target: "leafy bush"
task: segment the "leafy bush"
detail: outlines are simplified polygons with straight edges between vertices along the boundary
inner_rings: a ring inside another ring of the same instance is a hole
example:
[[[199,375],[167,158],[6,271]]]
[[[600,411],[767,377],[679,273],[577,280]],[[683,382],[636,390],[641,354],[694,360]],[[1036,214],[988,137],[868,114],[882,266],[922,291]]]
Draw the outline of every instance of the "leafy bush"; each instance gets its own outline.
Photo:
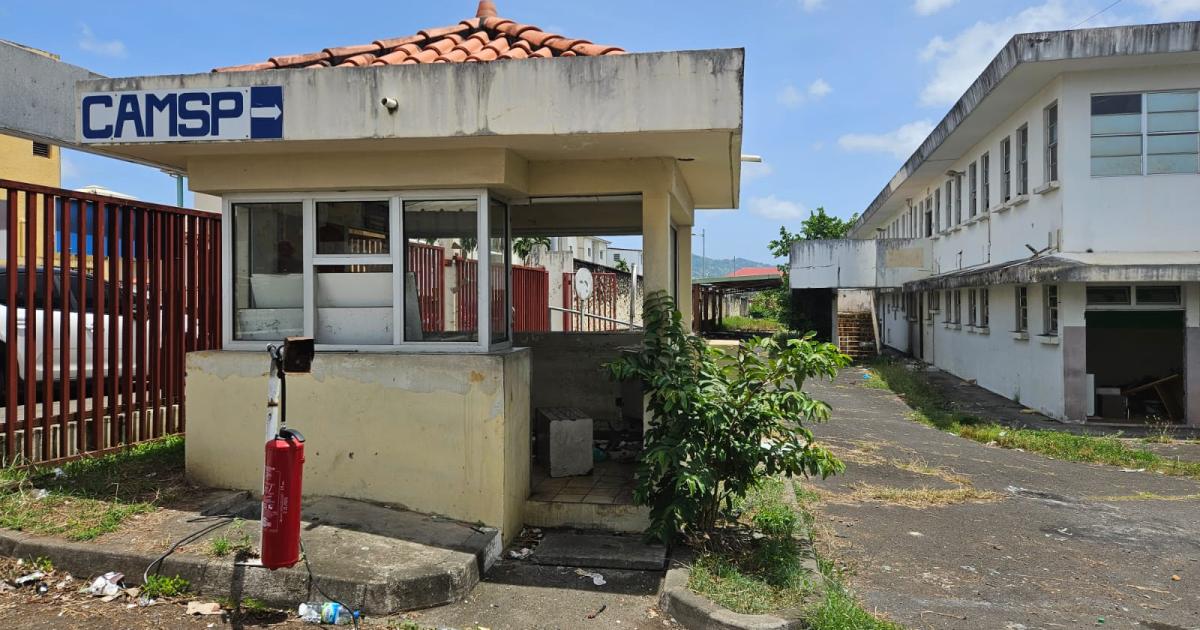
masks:
[[[177,575],[173,577],[169,577],[155,574],[149,576],[141,588],[141,594],[151,598],[168,597],[173,597],[181,595],[187,592],[190,587],[189,581]]]
[[[742,343],[735,355],[716,350],[685,330],[672,298],[661,290],[647,296],[644,308],[646,334],[641,350],[607,365],[614,379],[640,379],[648,396],[648,408],[651,418],[636,479],[635,502],[651,507],[649,535],[669,543],[679,536],[700,536],[711,531],[731,507],[762,480],[771,476],[819,475],[824,477],[844,470],[844,465],[825,449],[815,444],[807,423],[828,420],[831,407],[801,390],[805,379],[820,376],[831,378],[850,361],[831,344],[814,342],[812,334],[782,344],[768,337]]]

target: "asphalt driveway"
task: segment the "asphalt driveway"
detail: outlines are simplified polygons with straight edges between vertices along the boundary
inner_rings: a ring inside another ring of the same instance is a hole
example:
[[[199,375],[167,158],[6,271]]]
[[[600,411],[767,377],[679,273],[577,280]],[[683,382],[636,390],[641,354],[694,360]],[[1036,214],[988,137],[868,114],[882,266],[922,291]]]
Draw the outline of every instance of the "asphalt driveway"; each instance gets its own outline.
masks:
[[[846,369],[834,383],[809,383],[805,389],[834,406],[833,420],[814,431],[848,463],[845,475],[808,484],[822,496],[817,509],[825,543],[848,566],[848,579],[867,607],[910,628],[982,628],[1011,629],[1104,627],[1169,629],[1200,628],[1200,482],[1105,466],[1052,460],[1040,455],[979,444],[908,420],[909,409],[895,394],[862,386],[862,369]]]

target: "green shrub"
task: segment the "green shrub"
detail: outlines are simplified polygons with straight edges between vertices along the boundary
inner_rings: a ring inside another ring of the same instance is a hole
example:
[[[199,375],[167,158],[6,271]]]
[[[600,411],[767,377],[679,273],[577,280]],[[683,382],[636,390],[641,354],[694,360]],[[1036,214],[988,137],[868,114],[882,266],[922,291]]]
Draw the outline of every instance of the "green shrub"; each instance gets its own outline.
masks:
[[[790,539],[796,531],[798,523],[798,518],[792,509],[785,505],[778,504],[768,506],[756,513],[752,519],[754,526],[767,537],[775,539]]]
[[[177,575],[173,577],[169,577],[161,575],[150,575],[140,589],[141,594],[151,598],[169,597],[173,597],[181,595],[187,592],[190,587],[189,581]]]
[[[829,419],[830,406],[810,396],[801,389],[805,379],[821,376],[832,378],[850,361],[831,344],[814,342],[812,334],[782,344],[768,337],[742,343],[735,355],[716,350],[685,330],[672,297],[660,290],[647,296],[643,312],[647,331],[641,350],[606,366],[616,380],[638,379],[648,395],[648,410],[652,419],[645,434],[645,446],[637,474],[636,503],[651,507],[649,535],[668,543],[680,535],[697,536],[710,532],[738,501],[765,478],[774,476],[819,475],[823,477],[842,471],[845,467],[830,452],[817,445],[805,424]]]

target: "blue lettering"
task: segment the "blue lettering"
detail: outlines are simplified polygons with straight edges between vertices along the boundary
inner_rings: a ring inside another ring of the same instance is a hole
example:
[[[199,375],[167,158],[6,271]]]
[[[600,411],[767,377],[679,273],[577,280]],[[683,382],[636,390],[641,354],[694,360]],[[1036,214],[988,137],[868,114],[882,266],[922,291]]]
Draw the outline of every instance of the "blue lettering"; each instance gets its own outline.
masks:
[[[146,94],[145,113],[145,127],[147,137],[153,138],[155,134],[154,123],[155,112],[167,112],[167,121],[168,133],[170,137],[176,137],[176,94],[167,94],[161,97],[152,94]]]
[[[107,95],[90,95],[83,98],[81,103],[82,113],[82,133],[84,138],[89,140],[111,138],[113,133],[113,125],[105,125],[99,128],[93,128],[91,123],[92,117],[92,108],[95,106],[102,106],[106,108],[111,108],[113,103],[112,97]]]
[[[178,126],[178,135],[185,137],[201,137],[209,135],[209,115],[207,109],[190,109],[189,104],[196,103],[203,106],[209,105],[209,95],[205,93],[186,93],[178,96],[178,118],[180,122]],[[191,121],[197,124],[186,124]]]
[[[140,112],[140,104],[137,95],[131,94],[125,94],[120,97],[117,116],[115,126],[115,137],[120,138],[124,136],[124,131],[125,123],[130,122],[134,123],[134,135],[139,138],[145,135]]]
[[[230,91],[232,92],[217,92],[212,95],[212,134],[215,138],[220,136],[219,123],[222,118],[236,119],[241,117],[244,110],[242,93]],[[227,109],[222,107],[223,103],[230,105]]]

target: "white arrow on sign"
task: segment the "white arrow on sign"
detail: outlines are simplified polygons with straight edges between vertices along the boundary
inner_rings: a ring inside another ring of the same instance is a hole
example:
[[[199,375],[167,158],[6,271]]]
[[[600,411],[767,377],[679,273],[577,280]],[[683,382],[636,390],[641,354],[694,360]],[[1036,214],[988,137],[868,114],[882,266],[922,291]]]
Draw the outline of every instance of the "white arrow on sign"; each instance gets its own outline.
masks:
[[[281,116],[282,112],[281,108],[275,104],[269,107],[251,107],[251,117],[256,118],[264,118],[277,119]]]

